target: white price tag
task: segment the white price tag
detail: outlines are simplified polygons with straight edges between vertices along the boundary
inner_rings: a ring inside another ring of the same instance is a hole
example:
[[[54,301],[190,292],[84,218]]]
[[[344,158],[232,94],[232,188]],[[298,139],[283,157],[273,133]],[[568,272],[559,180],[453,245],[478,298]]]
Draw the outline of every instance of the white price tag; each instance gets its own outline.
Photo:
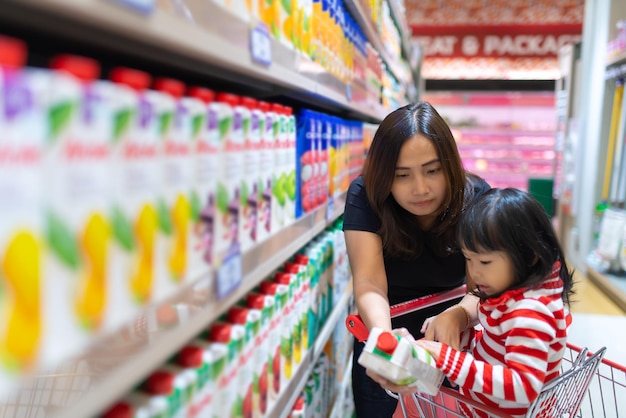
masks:
[[[242,256],[238,245],[231,247],[228,254],[222,262],[217,271],[216,278],[216,290],[218,299],[222,299],[228,295],[240,285],[243,280]]]
[[[253,61],[265,66],[270,66],[272,58],[271,44],[271,40],[267,26],[262,22],[258,22],[251,28],[250,35],[250,52]]]
[[[146,14],[150,14],[154,10],[155,6],[155,0],[110,0],[110,1],[127,6],[135,10]]]
[[[331,196],[328,201],[326,208],[326,221],[331,223],[334,219],[334,200]]]

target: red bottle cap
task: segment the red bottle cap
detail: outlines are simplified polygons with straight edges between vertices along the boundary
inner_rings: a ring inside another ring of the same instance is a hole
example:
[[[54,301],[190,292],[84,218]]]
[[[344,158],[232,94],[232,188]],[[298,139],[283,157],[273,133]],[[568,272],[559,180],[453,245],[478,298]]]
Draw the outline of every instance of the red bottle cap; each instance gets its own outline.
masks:
[[[243,325],[247,323],[248,318],[249,310],[243,307],[238,306],[234,306],[229,309],[228,314],[228,320],[233,323]]]
[[[302,410],[304,407],[304,400],[302,397],[298,397],[295,402],[293,408],[293,410],[298,411]]]
[[[102,418],[133,418],[134,414],[133,408],[125,402],[119,402],[114,405],[102,415]]]
[[[150,375],[146,382],[146,391],[154,395],[167,395],[173,392],[174,384],[174,378],[173,374],[165,371],[156,371]]]
[[[279,114],[285,113],[284,112],[283,106],[277,103],[272,103],[270,108],[272,109],[270,110],[276,113]]]
[[[125,85],[130,87],[137,91],[143,91],[147,89],[151,82],[151,77],[145,72],[129,68],[121,67],[117,67],[112,70],[110,74],[110,78],[113,82]]]
[[[276,273],[275,278],[276,283],[283,284],[290,284],[292,275],[290,274],[292,273],[284,272],[278,272],[280,273]]]
[[[305,255],[301,254],[296,254],[294,258],[295,262],[301,265],[307,265],[309,262],[309,257]]]
[[[180,81],[175,79],[167,78],[159,78],[155,80],[155,89],[159,91],[167,93],[176,98],[180,98],[183,96],[185,89],[185,85]]]
[[[250,293],[252,294],[248,294],[246,301],[247,306],[254,309],[263,309],[265,306],[265,296],[261,294],[255,293]]]
[[[241,102],[242,105],[251,110],[254,110],[258,108],[258,103],[256,99],[249,97],[242,97]]]
[[[294,263],[290,262],[286,262],[283,266],[283,270],[286,272],[294,274],[298,274],[300,270],[301,265],[299,264]]]
[[[239,105],[240,103],[240,97],[238,96],[233,94],[221,92],[217,94],[217,101],[219,102],[226,103],[233,107]]]
[[[100,67],[97,61],[92,59],[76,55],[71,55],[68,54],[64,55],[60,55],[56,56],[51,60],[50,67],[55,70],[67,72],[79,79],[86,82],[95,80],[99,77]]]
[[[267,112],[270,110],[270,103],[265,101],[258,101],[258,107],[261,111],[266,113]]]
[[[195,86],[191,86],[188,93],[190,97],[196,98],[206,103],[209,103],[215,100],[215,92],[207,88]]]
[[[262,281],[260,285],[261,292],[267,295],[275,295],[277,291],[278,287],[278,283],[273,282],[269,281]]]
[[[177,361],[180,366],[190,368],[197,368],[202,365],[204,352],[201,348],[189,345],[182,348],[178,354],[178,358]]]
[[[286,115],[292,115],[293,111],[292,107],[287,106],[283,106],[283,113]]]
[[[392,354],[397,346],[398,345],[398,341],[395,335],[390,332],[382,332],[378,337],[376,344],[376,348],[385,353]]]
[[[0,66],[10,68],[16,68],[23,67],[26,61],[27,51],[27,47],[25,42],[16,38],[5,36],[0,36]]]
[[[211,342],[222,343],[226,343],[230,341],[231,337],[231,332],[232,332],[230,324],[222,323],[216,323],[211,326],[209,335],[209,339]]]

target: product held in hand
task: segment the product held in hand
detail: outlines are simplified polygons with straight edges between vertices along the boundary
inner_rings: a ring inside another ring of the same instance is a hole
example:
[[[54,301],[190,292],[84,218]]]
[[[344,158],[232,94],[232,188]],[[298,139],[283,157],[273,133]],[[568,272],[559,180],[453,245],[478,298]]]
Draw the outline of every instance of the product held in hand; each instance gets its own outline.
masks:
[[[363,353],[359,356],[358,363],[398,385],[407,385],[416,386],[416,391],[433,395],[437,394],[441,385],[444,376],[435,366],[435,359],[425,350],[412,344],[408,339],[375,327],[371,329]]]

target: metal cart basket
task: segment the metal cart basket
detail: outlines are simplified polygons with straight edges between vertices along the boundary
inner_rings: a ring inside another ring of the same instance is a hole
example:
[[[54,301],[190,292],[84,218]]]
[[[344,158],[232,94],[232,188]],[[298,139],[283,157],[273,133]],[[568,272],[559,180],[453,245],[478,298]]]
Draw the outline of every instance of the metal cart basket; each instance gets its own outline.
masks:
[[[606,347],[592,353],[586,349],[568,343],[561,365],[561,374],[545,385],[539,396],[531,405],[526,415],[528,417],[562,418],[585,417],[617,418],[621,416],[626,417],[626,367],[604,358]],[[417,392],[409,395],[400,396],[387,390],[389,395],[399,399],[399,407],[394,416],[443,418],[452,417],[491,417],[506,418],[510,417],[497,409],[486,406],[461,394],[455,389],[441,387],[438,395],[430,395]],[[391,318],[457,298],[465,293],[465,285],[455,289],[420,298],[391,307]],[[346,326],[358,340],[364,341],[370,333],[358,315],[349,315],[346,320]]]

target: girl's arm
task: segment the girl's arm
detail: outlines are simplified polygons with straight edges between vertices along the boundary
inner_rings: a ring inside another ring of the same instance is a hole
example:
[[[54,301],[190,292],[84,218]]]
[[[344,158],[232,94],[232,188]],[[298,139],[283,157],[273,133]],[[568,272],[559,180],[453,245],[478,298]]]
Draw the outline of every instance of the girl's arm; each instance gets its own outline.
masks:
[[[463,391],[471,391],[476,394],[485,394],[495,398],[518,403],[530,403],[535,400],[543,386],[549,367],[549,358],[550,344],[557,334],[555,322],[545,321],[552,316],[548,311],[541,320],[525,317],[517,311],[508,319],[506,327],[511,329],[502,347],[489,347],[490,353],[505,352],[502,364],[493,364],[477,360],[471,353],[459,351],[445,344],[421,340],[416,343],[437,358],[437,367],[453,382],[459,385]],[[481,350],[480,344],[474,350]]]
[[[353,278],[353,291],[358,311],[368,329],[375,327],[391,330],[390,307],[387,295],[387,281],[382,250],[382,241],[378,235],[370,232],[351,230],[344,231],[349,261]]]

